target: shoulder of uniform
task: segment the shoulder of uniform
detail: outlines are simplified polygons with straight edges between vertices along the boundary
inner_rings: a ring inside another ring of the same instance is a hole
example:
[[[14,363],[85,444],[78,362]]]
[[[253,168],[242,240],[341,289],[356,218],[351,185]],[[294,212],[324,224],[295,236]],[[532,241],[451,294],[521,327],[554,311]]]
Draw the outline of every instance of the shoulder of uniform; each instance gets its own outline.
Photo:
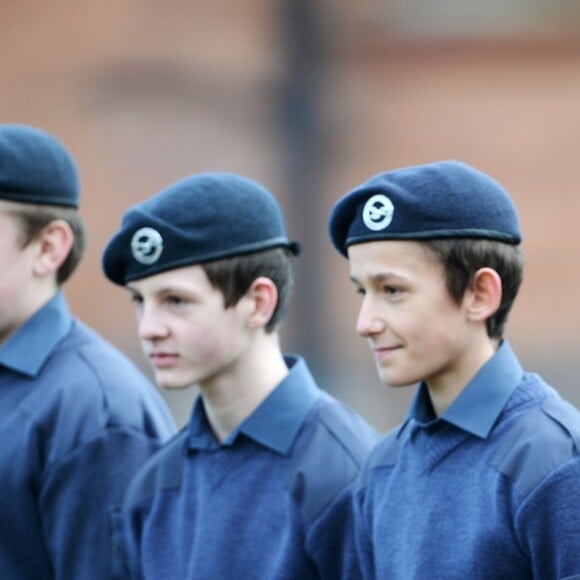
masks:
[[[143,464],[131,482],[126,498],[131,504],[138,504],[153,496],[161,490],[178,487],[181,485],[184,459],[186,451],[187,429],[184,428],[177,433]]]
[[[379,438],[378,433],[361,417],[351,409],[339,403],[331,403],[320,408],[316,419],[310,428],[310,432],[301,446],[295,465],[290,476],[290,488],[292,496],[301,503],[306,519],[313,519],[339,495],[342,490],[352,482],[359,472],[370,451]]]
[[[329,433],[329,445],[336,447],[337,451],[351,456],[353,460],[359,465],[365,461],[370,451],[379,439],[379,434],[368,422],[352,409],[336,401],[332,402],[321,407],[318,416],[319,425]]]
[[[505,437],[500,448],[493,458],[492,465],[500,472],[513,480],[517,488],[524,496],[530,493],[544,478],[578,454],[580,450],[580,412],[567,402],[557,397],[549,397],[540,406],[525,412],[515,422]]]
[[[74,351],[75,365],[63,388],[75,390],[77,405],[82,400],[86,406],[103,408],[103,421],[110,426],[118,425],[126,427],[130,426],[144,432],[150,431],[146,422],[150,422],[151,434],[174,432],[170,426],[169,412],[158,390],[134,362],[116,347],[89,328],[83,326],[76,330],[83,338],[69,350]]]

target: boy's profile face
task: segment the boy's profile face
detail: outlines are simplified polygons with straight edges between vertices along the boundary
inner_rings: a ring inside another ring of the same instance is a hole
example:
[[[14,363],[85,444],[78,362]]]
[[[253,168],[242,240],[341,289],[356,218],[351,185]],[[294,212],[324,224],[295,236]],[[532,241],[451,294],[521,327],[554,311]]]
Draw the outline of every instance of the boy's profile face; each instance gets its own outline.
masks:
[[[348,250],[351,278],[362,300],[356,328],[359,335],[367,339],[372,350],[380,379],[389,386],[402,386],[425,380],[432,389],[453,388],[457,383],[464,384],[472,377],[470,360],[479,334],[466,316],[464,300],[459,304],[453,301],[446,288],[443,267],[419,242],[387,240],[352,245]]]
[[[136,307],[139,336],[143,350],[153,368],[157,385],[168,388],[181,388],[196,384],[207,387],[227,377],[235,367],[237,360],[243,355],[248,343],[249,333],[245,322],[249,304],[244,297],[235,305],[226,310],[222,293],[211,285],[202,266],[194,265],[172,270],[128,283],[127,287],[131,293]]]

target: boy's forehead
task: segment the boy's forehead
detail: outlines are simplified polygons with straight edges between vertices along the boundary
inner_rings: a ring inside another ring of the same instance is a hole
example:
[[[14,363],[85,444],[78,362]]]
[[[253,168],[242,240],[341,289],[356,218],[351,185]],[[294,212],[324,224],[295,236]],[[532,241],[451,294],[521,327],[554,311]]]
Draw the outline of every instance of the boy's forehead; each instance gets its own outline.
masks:
[[[15,213],[15,208],[11,206],[14,204],[8,204],[0,200],[0,221],[2,229],[13,229],[18,227],[18,222]]]
[[[204,268],[198,264],[192,264],[158,273],[131,281],[126,284],[126,288],[131,291],[141,292],[165,292],[173,290],[184,290],[197,288],[206,286],[211,287]]]
[[[23,204],[16,202],[0,199],[0,213],[11,214],[18,211],[26,208],[27,206]]]
[[[419,270],[428,271],[432,266],[436,270],[441,269],[440,265],[426,249],[422,242],[411,240],[381,240],[360,244],[351,245],[347,250],[348,254],[350,274],[352,279],[367,278],[381,278],[406,275]]]
[[[30,204],[21,204],[0,199],[0,220],[2,223],[1,228],[9,228],[15,231],[22,230],[23,226],[20,217],[23,213],[30,213]]]

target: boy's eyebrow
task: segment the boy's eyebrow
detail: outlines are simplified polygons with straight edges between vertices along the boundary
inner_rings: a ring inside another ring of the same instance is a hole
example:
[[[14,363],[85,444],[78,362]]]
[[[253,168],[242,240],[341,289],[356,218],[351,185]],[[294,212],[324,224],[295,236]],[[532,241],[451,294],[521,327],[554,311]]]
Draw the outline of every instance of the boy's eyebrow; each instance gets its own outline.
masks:
[[[399,280],[403,278],[402,276],[396,274],[396,273],[387,272],[385,273],[380,273],[369,275],[368,278],[369,281],[377,283],[381,283],[390,280],[395,279]],[[360,284],[358,280],[355,276],[351,275],[350,278],[351,281],[356,284]]]
[[[187,287],[175,286],[170,284],[151,289],[146,289],[145,294],[129,284],[125,284],[125,287],[131,294],[139,296],[149,295],[159,297],[176,294],[193,297],[198,295],[196,292]]]

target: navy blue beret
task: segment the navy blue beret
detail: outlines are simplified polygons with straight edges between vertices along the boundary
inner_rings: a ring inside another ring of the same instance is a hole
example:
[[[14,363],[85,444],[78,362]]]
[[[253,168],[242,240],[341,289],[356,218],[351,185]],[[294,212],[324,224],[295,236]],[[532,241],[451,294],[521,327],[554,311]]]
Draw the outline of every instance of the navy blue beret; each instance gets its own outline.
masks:
[[[146,201],[130,207],[124,214],[121,227],[105,248],[102,259],[104,274],[113,282],[120,285],[165,271],[193,264],[201,263],[276,247],[287,247],[294,253],[298,253],[298,245],[288,239],[280,206],[270,191],[251,179],[228,173],[215,172],[193,175],[176,182]]]
[[[0,199],[23,203],[77,207],[79,203],[79,183],[77,169],[74,161],[67,149],[53,136],[42,130],[25,125],[11,124],[2,124],[0,128]]]
[[[429,164],[407,167],[381,173],[372,177],[339,199],[332,208],[329,220],[329,235],[334,246],[343,256],[347,257],[347,248],[351,245],[370,241],[403,239],[420,240],[443,238],[479,238],[496,240],[516,245],[521,242],[522,237],[516,208],[507,191],[496,181],[484,173],[458,161],[442,161]]]

